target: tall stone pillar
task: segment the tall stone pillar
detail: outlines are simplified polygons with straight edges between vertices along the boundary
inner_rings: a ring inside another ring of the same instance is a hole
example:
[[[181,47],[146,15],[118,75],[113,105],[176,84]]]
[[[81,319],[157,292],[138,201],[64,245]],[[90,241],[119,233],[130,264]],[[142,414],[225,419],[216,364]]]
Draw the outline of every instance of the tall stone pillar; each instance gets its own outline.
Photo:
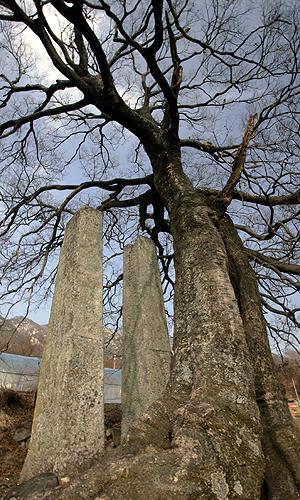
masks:
[[[169,378],[170,372],[171,356],[160,276],[155,246],[152,240],[139,235],[134,245],[127,245],[124,249],[123,282],[123,343],[122,366],[122,439],[124,440],[130,426],[149,406],[152,402],[160,396]]]
[[[76,213],[67,225],[60,256],[55,288],[45,349],[43,353],[30,447],[21,475],[22,482],[41,472],[52,472],[60,476],[71,474],[97,454],[104,451],[104,398],[103,393],[104,369],[103,356],[102,261],[102,214],[95,209],[85,206]]]

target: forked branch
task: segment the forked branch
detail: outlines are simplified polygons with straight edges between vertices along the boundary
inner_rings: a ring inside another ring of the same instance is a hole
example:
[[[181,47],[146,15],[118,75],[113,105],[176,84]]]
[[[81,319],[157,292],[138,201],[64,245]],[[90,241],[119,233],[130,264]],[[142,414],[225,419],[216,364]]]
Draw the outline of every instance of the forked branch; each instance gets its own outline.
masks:
[[[222,191],[222,196],[226,201],[229,206],[233,198],[234,194],[234,190],[236,186],[239,181],[244,167],[248,145],[252,136],[255,120],[258,114],[255,114],[250,116],[247,128],[244,134],[242,142],[238,150],[234,160],[232,168],[232,172],[225,186]]]

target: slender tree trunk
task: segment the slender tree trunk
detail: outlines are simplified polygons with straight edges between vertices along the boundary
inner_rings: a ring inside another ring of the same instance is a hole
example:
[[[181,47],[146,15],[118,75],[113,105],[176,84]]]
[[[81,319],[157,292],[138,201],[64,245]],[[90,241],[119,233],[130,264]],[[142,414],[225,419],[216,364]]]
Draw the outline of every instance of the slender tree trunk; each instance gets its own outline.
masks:
[[[300,498],[300,436],[289,411],[284,390],[279,381],[271,354],[266,330],[256,278],[250,265],[242,243],[230,219],[226,215],[221,223],[221,230],[229,257],[231,275],[243,322],[254,374],[256,397],[259,407],[262,425],[262,445],[266,461],[265,488],[268,500],[283,500]]]

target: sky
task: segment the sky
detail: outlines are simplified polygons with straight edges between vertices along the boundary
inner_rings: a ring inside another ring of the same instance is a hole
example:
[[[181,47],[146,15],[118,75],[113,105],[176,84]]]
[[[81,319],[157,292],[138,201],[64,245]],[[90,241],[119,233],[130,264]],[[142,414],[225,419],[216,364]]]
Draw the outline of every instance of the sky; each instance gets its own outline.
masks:
[[[42,44],[37,36],[33,34],[30,30],[26,30],[23,34],[27,43],[33,48],[34,53],[38,55],[34,70],[36,73],[46,75],[49,82],[54,83],[58,79],[66,79],[52,64]],[[40,324],[47,324],[49,321],[52,299],[49,299],[39,307],[37,307],[32,303],[27,317]],[[49,4],[47,7],[49,14],[48,21],[51,25],[51,29],[59,34],[60,30],[59,20],[55,14],[54,16],[54,10]],[[11,309],[8,316],[10,317],[26,315],[27,307],[27,302],[20,302]],[[79,183],[82,179],[80,179],[80,169],[75,166],[72,170],[71,173],[64,178],[64,183]],[[6,313],[6,308],[0,306],[0,314],[5,315]],[[99,27],[103,30],[105,30],[105,24],[100,22]],[[69,150],[72,150],[72,142],[69,140]],[[32,0],[27,0],[28,6],[29,6]],[[124,159],[127,153],[124,149]]]
[[[43,47],[41,43],[34,34],[29,35],[27,40],[34,48],[39,54],[39,57],[37,61],[36,67],[37,73],[43,73],[48,72],[49,80],[52,82],[58,78],[62,77],[58,71],[50,64],[49,59],[46,55]],[[47,324],[49,320],[51,305],[51,300],[48,300],[48,302],[41,305],[39,308],[35,308],[34,305],[31,308],[28,317],[33,320],[40,324]],[[15,316],[20,316],[26,314],[26,304],[17,304],[9,314],[10,317]],[[58,20],[54,15],[51,17],[52,27],[54,30],[56,25],[58,27]],[[72,181],[77,182],[78,178],[73,174]],[[0,309],[1,314],[6,312]]]
[[[49,82],[55,82],[56,79],[66,79],[53,65],[50,61],[43,46],[38,37],[29,30],[28,30],[23,33],[23,37],[25,37],[27,43],[34,48],[34,52],[38,55],[35,66],[35,71],[39,74],[47,74]],[[33,304],[27,317],[41,325],[48,324],[49,320],[52,300],[48,300],[46,303],[42,304],[39,308],[35,308]],[[18,303],[9,313],[9,317],[20,316],[26,315],[27,303]],[[51,17],[51,26],[53,30],[58,26],[58,19],[53,14]],[[4,308],[0,308],[0,314],[5,315],[6,311]],[[76,179],[73,177],[72,181],[76,182]]]

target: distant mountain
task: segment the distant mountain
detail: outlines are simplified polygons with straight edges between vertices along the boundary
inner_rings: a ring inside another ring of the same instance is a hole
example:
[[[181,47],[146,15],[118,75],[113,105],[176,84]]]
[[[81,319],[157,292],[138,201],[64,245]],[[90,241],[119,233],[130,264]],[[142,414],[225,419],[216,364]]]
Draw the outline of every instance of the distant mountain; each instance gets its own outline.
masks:
[[[275,353],[272,353],[272,356],[274,361],[276,365],[280,365],[281,364],[285,361],[285,357]]]
[[[20,315],[10,319],[5,319],[0,316],[0,352],[4,352],[33,357],[41,357],[43,349],[45,344],[48,326],[46,325],[40,325],[28,318],[24,318]]]
[[[9,319],[5,319],[0,316],[0,352],[5,352],[7,353],[33,357],[42,357],[42,354],[46,339],[48,325],[41,325],[29,319],[19,316]],[[114,334],[110,329],[104,328],[104,348],[105,366],[113,368],[121,368],[122,348],[122,336],[118,333]]]
[[[281,354],[283,355],[272,353],[272,355],[273,359],[276,365],[289,364],[299,364],[300,362],[300,356],[296,350],[291,348],[291,349],[286,350]]]

